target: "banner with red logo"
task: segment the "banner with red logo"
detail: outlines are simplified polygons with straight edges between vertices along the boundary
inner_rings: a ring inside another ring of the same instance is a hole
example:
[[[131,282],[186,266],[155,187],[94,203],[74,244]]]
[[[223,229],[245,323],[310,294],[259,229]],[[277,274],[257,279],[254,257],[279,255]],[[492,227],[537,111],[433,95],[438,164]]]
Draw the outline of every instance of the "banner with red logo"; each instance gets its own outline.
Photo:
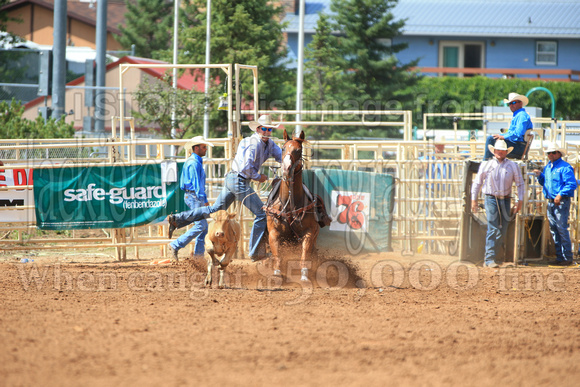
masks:
[[[320,195],[323,199],[328,213],[332,219],[330,227],[321,229],[318,240],[320,245],[345,249],[351,253],[356,254],[362,251],[392,251],[391,242],[391,233],[394,205],[394,179],[392,175],[385,174],[333,169],[304,170],[303,180],[312,193]]]
[[[24,189],[4,189],[0,190],[0,217],[3,222],[33,222],[35,218],[34,210],[16,210],[17,207],[32,205],[34,204],[34,199],[33,190]],[[24,168],[12,169],[5,169],[0,165],[0,187],[8,187],[33,185],[33,170]]]

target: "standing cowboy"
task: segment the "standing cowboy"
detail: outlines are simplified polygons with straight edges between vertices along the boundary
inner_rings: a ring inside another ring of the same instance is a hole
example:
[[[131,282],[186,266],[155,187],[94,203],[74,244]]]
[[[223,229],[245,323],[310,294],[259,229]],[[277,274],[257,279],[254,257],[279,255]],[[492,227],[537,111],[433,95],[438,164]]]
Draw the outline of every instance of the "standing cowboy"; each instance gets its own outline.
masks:
[[[244,204],[256,217],[254,221],[250,237],[249,257],[254,261],[263,260],[266,256],[262,240],[266,234],[267,222],[266,215],[263,209],[264,204],[250,185],[251,180],[257,181],[261,183],[267,181],[267,176],[260,173],[261,166],[268,158],[273,157],[276,161],[281,162],[282,151],[270,138],[273,129],[280,125],[272,123],[270,115],[261,115],[257,121],[250,121],[249,128],[254,131],[253,135],[242,140],[239,145],[233,162],[231,171],[226,175],[223,189],[213,205],[208,207],[201,207],[194,210],[168,216],[168,221],[170,225],[170,233],[174,230],[194,221],[206,218],[212,213],[221,210],[227,210],[236,199]]]
[[[545,150],[549,160],[549,164],[544,167],[542,171],[538,170],[534,170],[539,184],[543,186],[544,197],[548,199],[547,214],[551,233],[555,244],[556,256],[556,261],[550,262],[550,264],[558,266],[570,266],[573,262],[573,255],[570,237],[568,229],[568,221],[570,210],[570,203],[575,191],[577,187],[577,183],[573,169],[570,164],[563,160],[561,157],[566,154],[565,150],[552,145]]]
[[[503,243],[504,237],[507,231],[511,215],[521,210],[524,194],[524,182],[521,172],[516,163],[506,158],[507,154],[511,152],[512,148],[508,148],[505,140],[496,140],[495,147],[489,144],[489,150],[496,156],[492,159],[482,163],[473,184],[471,193],[472,207],[472,212],[476,213],[478,208],[477,197],[482,186],[485,197],[484,205],[487,217],[487,229],[485,250],[484,267],[496,268],[498,265],[495,260],[499,248]],[[512,185],[515,181],[518,192],[518,201],[516,206],[510,210]]]
[[[202,157],[206,155],[207,147],[213,145],[205,140],[202,136],[197,136],[188,141],[183,148],[188,149],[192,149],[192,154],[183,165],[180,182],[180,188],[185,192],[184,196],[184,200],[191,210],[204,206],[209,206],[205,189],[205,185],[206,175],[203,166],[203,161]],[[178,262],[178,251],[195,239],[194,257],[202,259],[205,251],[205,244],[204,239],[208,230],[208,224],[205,219],[201,219],[189,230],[174,241],[168,244],[168,249],[171,257],[174,262]],[[170,239],[174,230],[170,230]]]

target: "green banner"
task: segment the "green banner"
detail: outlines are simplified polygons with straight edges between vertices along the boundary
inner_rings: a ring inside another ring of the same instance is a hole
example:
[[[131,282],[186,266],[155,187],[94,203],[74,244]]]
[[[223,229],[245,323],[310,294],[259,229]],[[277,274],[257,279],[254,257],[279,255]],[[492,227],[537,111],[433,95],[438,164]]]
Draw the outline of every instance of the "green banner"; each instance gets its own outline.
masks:
[[[393,176],[385,174],[333,169],[304,170],[303,180],[306,185],[313,193],[321,196],[325,203],[327,211],[333,220],[329,228],[321,228],[317,244],[327,247],[344,248],[352,254],[357,254],[363,251],[392,251],[391,239],[394,204],[394,181]]]
[[[134,166],[81,167],[46,169],[35,169],[33,173],[34,193],[37,227],[49,230],[105,228],[119,228],[132,227],[161,221],[170,213],[182,211],[188,209],[183,200],[183,193],[179,188],[180,164],[172,170],[172,178],[166,180],[175,182],[162,182],[162,169],[159,163]]]

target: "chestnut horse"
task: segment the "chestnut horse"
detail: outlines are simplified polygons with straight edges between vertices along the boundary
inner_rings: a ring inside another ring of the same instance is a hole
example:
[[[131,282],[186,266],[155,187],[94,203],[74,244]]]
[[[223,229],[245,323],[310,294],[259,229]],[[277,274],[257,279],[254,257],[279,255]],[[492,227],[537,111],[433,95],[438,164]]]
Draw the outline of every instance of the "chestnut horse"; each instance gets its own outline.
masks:
[[[306,263],[310,256],[316,243],[320,227],[316,217],[316,199],[312,200],[305,193],[302,176],[303,160],[302,148],[305,137],[303,130],[296,131],[291,140],[284,129],[284,143],[281,166],[282,174],[278,197],[266,207],[269,242],[273,260],[274,275],[280,276],[280,266],[279,251],[281,242],[284,241],[301,243],[302,247],[301,258],[301,281],[308,281],[308,270]]]

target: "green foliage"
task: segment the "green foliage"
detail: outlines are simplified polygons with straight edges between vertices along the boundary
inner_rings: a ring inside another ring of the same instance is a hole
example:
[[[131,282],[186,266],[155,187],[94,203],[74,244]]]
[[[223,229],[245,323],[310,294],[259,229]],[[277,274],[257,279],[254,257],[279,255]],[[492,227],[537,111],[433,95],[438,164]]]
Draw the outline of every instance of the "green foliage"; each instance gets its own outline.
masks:
[[[160,128],[160,133],[167,138],[171,138],[173,108],[175,111],[175,127],[178,128],[176,138],[188,138],[202,133],[205,98],[205,93],[193,90],[173,89],[171,76],[167,75],[162,80],[152,79],[146,79],[140,84],[138,89],[133,96],[138,102],[140,109],[132,112],[138,123],[147,125],[152,124]],[[220,126],[216,117],[220,117],[215,104],[210,104],[209,108],[214,118],[213,125],[210,119],[210,126],[213,130],[210,137],[220,137]],[[209,101],[217,101],[221,86],[213,86],[208,93]],[[225,132],[224,128],[221,132]]]
[[[401,34],[404,21],[395,21],[390,9],[395,6],[396,1],[374,0],[333,0],[331,7],[334,15],[330,17],[320,16],[313,40],[306,48],[304,109],[347,110],[401,110],[405,103],[412,100],[411,87],[416,84],[418,77],[409,71],[418,61],[402,65],[395,55],[408,46],[404,44],[393,44],[393,39]],[[374,128],[370,126],[362,127],[319,127],[308,136],[332,139],[369,137],[373,138],[398,137],[399,133],[397,128]],[[366,116],[365,121],[383,121],[386,117]],[[344,116],[327,117],[327,121],[333,118],[350,119]],[[341,31],[340,35],[334,36],[331,31]],[[361,121],[363,117],[350,117],[354,120]],[[401,121],[403,117],[393,117]]]
[[[394,20],[394,15],[389,11],[397,4],[396,0],[334,0],[331,4],[331,10],[336,13],[334,17],[336,30],[341,31],[340,41],[340,50],[342,57],[347,59],[348,70],[352,71],[354,82],[371,98],[387,101],[396,96],[401,97],[405,93],[400,93],[400,89],[415,83],[415,78],[409,75],[408,70],[417,64],[418,60],[405,64],[400,63],[395,54],[407,48],[407,43],[394,44],[393,38],[400,36],[404,25],[404,20]]]
[[[4,11],[0,10],[0,29],[3,33],[0,36],[0,46],[6,43],[16,43],[22,41],[22,38],[19,37],[8,31],[7,26],[8,22],[12,22],[21,23],[22,21],[21,19],[13,18],[8,16],[8,14]],[[0,9],[11,2],[13,0],[0,0]]]
[[[25,61],[26,57],[30,57],[30,53],[23,50],[2,50],[0,53],[0,78],[4,82],[17,83],[23,80],[28,69],[28,65]],[[5,100],[9,100],[5,94],[9,91],[7,88],[0,91],[0,99]]]
[[[332,34],[332,29],[327,15],[321,14],[312,40],[305,51],[304,82],[305,86],[303,97],[303,110],[341,110],[341,104],[351,99],[353,95],[358,95],[358,89],[351,79],[352,75],[343,70],[348,67],[346,61],[340,54],[338,48],[338,38]],[[335,132],[328,126],[318,126],[315,131],[308,133],[312,137],[318,139],[330,139]],[[320,118],[305,116],[304,120],[315,120]],[[337,115],[327,119],[341,119]]]
[[[580,113],[577,108],[580,103],[580,84],[571,82],[548,82],[537,80],[505,79],[496,79],[477,76],[464,78],[446,77],[426,77],[420,80],[412,89],[414,97],[414,101],[405,104],[405,109],[414,111],[413,118],[415,125],[421,127],[424,113],[481,113],[484,106],[500,106],[510,92],[517,92],[524,95],[532,88],[541,86],[550,90],[554,95],[556,102],[555,114],[557,119],[572,120],[580,120]],[[529,97],[530,101],[529,106],[540,107],[544,117],[549,117],[551,113],[551,99],[545,91],[535,91]],[[428,126],[435,128],[452,128],[452,121],[448,118],[435,118],[429,120]],[[458,128],[471,129],[481,128],[481,121],[460,121]]]
[[[279,22],[283,17],[283,9],[266,0],[213,0],[211,11],[211,63],[231,64],[238,63],[258,66],[259,72],[259,90],[266,100],[278,98],[283,91],[283,85],[289,76],[282,63],[287,51],[283,44],[283,24]],[[188,0],[185,6],[184,27],[180,31],[179,41],[181,45],[179,63],[205,63],[206,27],[206,0]],[[253,85],[249,70],[244,70],[242,74],[242,90],[246,96],[253,92]],[[212,70],[212,77],[219,76],[223,79],[223,73],[217,70]],[[170,58],[167,52],[165,57]]]
[[[12,99],[12,103],[8,103],[4,101],[0,102],[0,138],[11,139],[23,139],[32,138],[36,139],[49,138],[69,138],[74,136],[74,128],[72,124],[68,124],[63,120],[50,119],[45,123],[42,117],[38,116],[35,120],[28,120],[22,117],[24,110],[24,106]]]
[[[148,58],[154,58],[156,51],[170,49],[171,43],[174,10],[173,3],[165,0],[140,0],[134,1],[124,0],[128,10],[125,15],[126,27],[119,25],[122,35],[116,37],[117,41],[122,45],[124,49],[130,50],[132,45],[135,44],[135,52],[137,56]]]

